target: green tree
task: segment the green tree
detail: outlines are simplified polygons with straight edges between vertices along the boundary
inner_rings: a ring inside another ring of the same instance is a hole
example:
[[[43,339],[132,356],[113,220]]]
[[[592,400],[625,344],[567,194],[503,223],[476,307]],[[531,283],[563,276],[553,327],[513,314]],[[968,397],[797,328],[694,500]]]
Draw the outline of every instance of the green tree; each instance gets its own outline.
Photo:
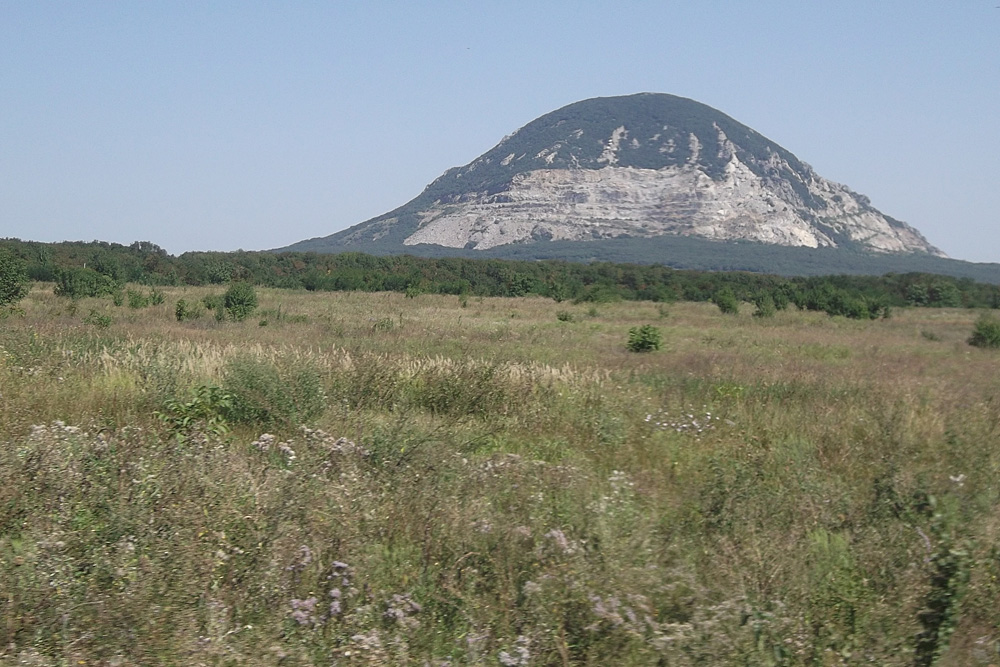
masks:
[[[764,292],[755,296],[753,300],[756,310],[753,316],[757,318],[769,318],[774,316],[777,309],[773,298],[769,292]]]
[[[257,297],[254,288],[251,284],[244,282],[233,282],[223,296],[223,304],[226,312],[230,318],[236,321],[240,321],[244,320],[252,314],[257,306]]]
[[[644,325],[639,327],[634,327],[629,330],[629,336],[626,345],[627,349],[633,352],[651,352],[660,349],[662,342],[662,334],[659,329],[651,325]]]
[[[29,288],[29,282],[24,263],[6,251],[0,251],[0,309],[16,303],[26,296]]]
[[[738,314],[739,310],[739,302],[736,298],[731,288],[725,287],[715,293],[712,298],[713,303],[719,308],[722,313],[729,314]]]

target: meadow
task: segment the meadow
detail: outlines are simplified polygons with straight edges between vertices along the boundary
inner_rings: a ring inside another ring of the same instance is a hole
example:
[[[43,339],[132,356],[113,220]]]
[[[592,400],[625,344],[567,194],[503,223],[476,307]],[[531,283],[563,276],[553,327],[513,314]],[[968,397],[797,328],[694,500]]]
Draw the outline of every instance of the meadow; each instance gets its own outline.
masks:
[[[156,305],[55,297],[51,284],[37,283],[16,313],[0,321],[0,664],[37,665],[935,665],[1000,665],[1000,353],[966,344],[978,312],[960,309],[895,309],[888,320],[853,320],[790,308],[769,318],[724,314],[713,304],[630,302],[574,305],[543,299],[257,289],[259,308],[244,322],[216,320],[210,310],[178,322],[175,303],[199,304],[222,287],[162,287]],[[662,349],[638,354],[626,349],[629,328],[650,324],[662,331]]]

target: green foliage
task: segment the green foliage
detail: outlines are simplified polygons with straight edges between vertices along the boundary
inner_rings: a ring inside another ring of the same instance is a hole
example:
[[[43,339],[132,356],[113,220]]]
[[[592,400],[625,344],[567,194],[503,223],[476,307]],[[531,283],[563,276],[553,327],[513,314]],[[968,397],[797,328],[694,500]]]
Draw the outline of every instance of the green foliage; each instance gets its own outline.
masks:
[[[58,270],[56,278],[55,295],[67,297],[74,299],[112,295],[120,291],[121,285],[113,278],[89,268],[72,267]]]
[[[207,310],[212,311],[224,310],[224,300],[222,295],[216,294],[211,294],[202,298],[202,303]]]
[[[933,513],[931,525],[931,535],[938,541],[930,560],[931,571],[929,578],[929,586],[924,598],[924,605],[918,616],[922,629],[916,638],[914,666],[919,667],[933,667],[948,648],[949,639],[955,630],[960,618],[960,603],[965,594],[970,575],[970,558],[968,553],[956,539],[954,527],[950,524],[955,520],[938,510],[936,500],[932,495],[929,499],[929,508]]]
[[[185,299],[180,299],[176,302],[175,309],[175,316],[178,322],[180,322],[198,319],[203,315],[204,309],[201,303],[196,302],[189,304]]]
[[[113,322],[111,315],[99,313],[96,309],[91,309],[87,316],[83,320],[85,324],[92,325],[102,329],[107,329]]]
[[[557,320],[564,322],[571,322],[575,320],[572,313],[568,311],[564,310],[560,310],[556,312],[556,316]]]
[[[973,332],[968,340],[968,344],[973,346],[993,349],[1000,348],[1000,322],[994,317],[984,314],[975,323]]]
[[[276,424],[290,426],[307,424],[318,418],[325,410],[326,398],[320,374],[315,367],[306,362],[291,360],[268,361],[247,356],[234,359],[226,363],[223,373],[223,388],[232,399],[231,420],[242,423],[264,425]]]
[[[57,281],[57,294],[74,297],[111,295],[118,301],[124,281],[149,285],[185,284],[208,285],[238,279],[255,285],[284,288],[411,292],[484,296],[540,295],[554,299],[596,303],[624,300],[675,301],[710,301],[718,291],[729,288],[738,301],[756,302],[758,296],[769,293],[778,311],[792,301],[800,307],[858,319],[884,316],[888,307],[925,306],[1000,307],[1000,265],[977,265],[928,256],[869,255],[838,250],[782,248],[756,244],[733,245],[680,237],[647,239],[615,239],[592,243],[551,242],[544,247],[579,263],[550,259],[538,261],[526,245],[480,251],[443,250],[445,257],[374,256],[353,252],[330,255],[289,252],[186,253],[174,258],[146,241],[126,246],[98,242],[46,244],[0,239],[0,247],[25,264],[30,278]],[[787,277],[745,272],[750,270],[811,277]],[[413,252],[431,252],[415,246]],[[230,314],[222,307],[222,319]],[[154,291],[149,300],[156,306]],[[213,303],[207,308],[220,312]]]
[[[393,319],[388,317],[377,319],[372,326],[372,330],[375,332],[387,332],[392,331],[395,327],[395,323]]]
[[[662,341],[662,333],[658,328],[651,325],[643,325],[639,327],[634,327],[629,330],[628,340],[626,344],[627,349],[633,352],[650,352],[660,349]]]
[[[150,304],[150,300],[147,295],[137,290],[129,289],[126,292],[129,308],[136,309],[147,308]]]
[[[165,301],[165,295],[162,291],[155,288],[152,288],[149,293],[149,300],[152,305],[162,305]]]
[[[754,303],[756,310],[753,315],[755,318],[768,318],[772,317],[776,314],[777,310],[774,300],[770,293],[764,293],[754,298]]]
[[[19,260],[8,252],[0,249],[0,310],[15,304],[27,295],[29,287],[29,280],[24,262]]]
[[[732,290],[727,287],[716,292],[712,297],[712,301],[719,309],[723,314],[738,314],[739,310],[739,302]]]
[[[243,321],[253,313],[257,306],[257,297],[254,288],[251,284],[244,282],[233,282],[223,296],[223,304],[226,312],[231,319],[235,321]]]
[[[199,385],[187,400],[172,398],[166,400],[161,411],[154,412],[154,416],[169,428],[179,439],[183,439],[195,432],[210,433],[217,436],[225,435],[230,431],[226,418],[233,409],[233,397],[219,387],[211,385]]]

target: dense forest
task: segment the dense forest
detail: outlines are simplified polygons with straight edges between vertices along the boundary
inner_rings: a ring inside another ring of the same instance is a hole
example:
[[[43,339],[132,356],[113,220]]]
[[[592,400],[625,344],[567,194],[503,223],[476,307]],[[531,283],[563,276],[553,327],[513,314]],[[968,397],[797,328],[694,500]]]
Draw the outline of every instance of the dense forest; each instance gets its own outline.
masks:
[[[261,286],[316,291],[388,291],[483,296],[538,296],[580,302],[604,302],[621,300],[682,301],[749,302],[763,313],[792,303],[800,308],[856,318],[884,317],[893,306],[939,307],[1000,308],[1000,286],[967,278],[914,272],[881,275],[850,275],[790,277],[740,271],[717,272],[675,269],[657,264],[575,263],[559,260],[525,261],[455,257],[377,256],[355,253],[327,254],[284,252],[189,252],[175,257],[151,242],[140,241],[127,246],[99,241],[48,243],[0,239],[0,250],[21,261],[29,279],[56,283],[56,293],[71,297],[119,293],[126,283],[157,285],[203,285],[245,282]]]

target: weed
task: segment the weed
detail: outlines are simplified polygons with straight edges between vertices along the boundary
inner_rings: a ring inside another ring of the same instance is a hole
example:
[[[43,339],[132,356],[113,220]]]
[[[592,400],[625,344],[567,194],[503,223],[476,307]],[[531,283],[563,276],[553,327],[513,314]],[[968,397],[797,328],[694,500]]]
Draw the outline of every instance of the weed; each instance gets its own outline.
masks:
[[[372,331],[377,332],[391,332],[395,327],[395,323],[393,319],[389,317],[385,317],[377,320],[372,324]]]

